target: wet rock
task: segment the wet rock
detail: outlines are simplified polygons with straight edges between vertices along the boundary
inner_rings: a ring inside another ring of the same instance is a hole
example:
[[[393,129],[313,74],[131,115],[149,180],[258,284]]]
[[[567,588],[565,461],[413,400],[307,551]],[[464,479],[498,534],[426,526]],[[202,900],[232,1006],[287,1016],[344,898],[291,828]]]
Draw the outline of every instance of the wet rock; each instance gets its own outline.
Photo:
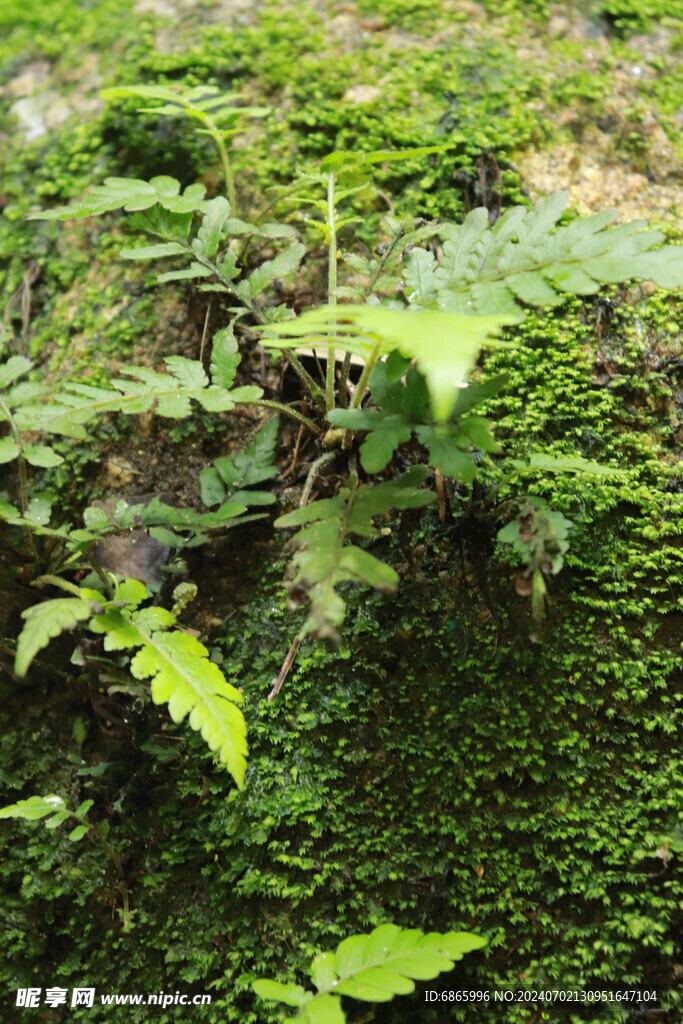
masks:
[[[123,535],[107,537],[93,544],[93,554],[100,567],[120,577],[141,579],[146,585],[159,585],[162,581],[161,567],[168,561],[171,548],[149,535],[143,530],[132,530]],[[116,506],[121,498],[115,497],[92,503],[106,511],[111,520]],[[132,495],[125,499],[129,505],[146,504],[153,499],[154,494]],[[173,504],[173,494],[164,493],[159,496],[165,504]]]

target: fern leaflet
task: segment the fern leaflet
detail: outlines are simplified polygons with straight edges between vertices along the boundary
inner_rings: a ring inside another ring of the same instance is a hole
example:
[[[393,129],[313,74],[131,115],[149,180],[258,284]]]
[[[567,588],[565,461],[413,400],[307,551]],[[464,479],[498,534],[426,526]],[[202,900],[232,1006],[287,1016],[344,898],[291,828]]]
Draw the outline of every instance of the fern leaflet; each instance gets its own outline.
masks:
[[[351,535],[369,538],[375,535],[373,517],[387,513],[392,507],[401,509],[423,507],[436,500],[433,493],[420,488],[428,474],[427,466],[411,467],[401,478],[374,486],[359,485],[356,475],[351,476],[348,487],[342,488],[337,496],[312,503],[280,517],[274,524],[278,527],[302,527],[289,543],[297,549],[288,572],[292,578],[287,583],[291,602],[296,607],[305,593],[311,600],[311,611],[299,635],[311,634],[319,638],[337,639],[337,628],[345,617],[345,602],[335,589],[342,582],[366,583],[385,593],[393,593],[398,585],[398,575],[395,570],[348,540]]]
[[[448,970],[467,953],[486,946],[486,939],[467,933],[424,933],[418,929],[402,929],[392,924],[383,924],[368,935],[351,936],[340,943],[335,952],[320,953],[313,960],[308,972],[317,992],[307,991],[303,986],[262,979],[253,983],[252,988],[262,999],[284,1002],[287,1006],[299,1007],[293,1019],[303,1024],[345,1024],[346,1018],[341,1005],[341,995],[369,1002],[388,1002],[397,994],[408,994],[414,991],[414,980],[429,980]]]
[[[275,417],[258,430],[250,444],[244,449],[230,456],[223,456],[215,460],[213,466],[203,470],[200,475],[201,493],[202,501],[209,507],[225,501],[228,494],[231,502],[241,503],[245,506],[252,505],[265,505],[274,503],[276,499],[272,492],[260,490],[247,490],[253,485],[272,478],[278,472],[275,460],[279,420]]]
[[[431,253],[415,248],[406,259],[404,282],[410,302],[425,308],[437,308],[461,315],[503,315],[522,320],[524,313],[518,303],[534,306],[554,306],[565,300],[562,293],[595,294],[603,283],[617,283],[633,279],[651,279],[662,288],[683,288],[683,247],[670,245],[651,250],[665,239],[662,232],[647,229],[644,220],[608,228],[617,211],[604,211],[555,229],[568,201],[568,192],[559,192],[530,208],[512,207],[491,228],[485,208],[473,209],[462,224],[442,224],[438,230],[444,239],[443,256],[438,265]]]
[[[248,385],[228,391],[220,380],[218,368],[210,384],[201,362],[178,356],[165,358],[168,373],[162,373],[143,368],[123,371],[133,380],[118,379],[112,381],[112,389],[83,384],[67,384],[65,390],[50,403],[43,406],[26,406],[19,410],[15,418],[20,429],[39,429],[81,438],[85,437],[84,424],[99,414],[114,412],[137,414],[150,410],[154,405],[157,415],[179,419],[188,417],[191,412],[191,402],[195,401],[209,412],[220,412],[233,409],[236,404],[259,401],[263,393],[261,388]]]
[[[397,350],[408,359],[415,360],[428,385],[435,417],[439,421],[446,421],[453,408],[459,388],[465,386],[467,377],[483,345],[509,345],[494,338],[505,324],[516,318],[498,315],[474,317],[434,311],[412,311],[410,315],[381,306],[346,305],[337,307],[322,306],[309,310],[296,320],[269,326],[265,329],[264,344],[280,349],[299,348],[305,335],[307,347],[322,343],[361,356],[371,368],[379,358]]]
[[[126,580],[117,587],[114,601],[108,601],[97,591],[64,585],[78,596],[47,601],[32,607],[22,614],[27,623],[18,639],[15,668],[18,675],[24,675],[37,652],[62,631],[73,628],[81,621],[86,621],[93,632],[104,634],[104,646],[107,651],[138,649],[131,660],[130,671],[137,680],[151,678],[151,695],[155,704],[167,703],[173,720],[180,723],[188,714],[191,727],[200,732],[210,748],[228,768],[239,788],[243,788],[246,765],[246,726],[243,715],[237,706],[243,699],[239,691],[227,682],[217,665],[209,660],[207,649],[193,637],[176,628],[176,614],[160,607],[139,607],[149,597],[144,584],[136,580]]]

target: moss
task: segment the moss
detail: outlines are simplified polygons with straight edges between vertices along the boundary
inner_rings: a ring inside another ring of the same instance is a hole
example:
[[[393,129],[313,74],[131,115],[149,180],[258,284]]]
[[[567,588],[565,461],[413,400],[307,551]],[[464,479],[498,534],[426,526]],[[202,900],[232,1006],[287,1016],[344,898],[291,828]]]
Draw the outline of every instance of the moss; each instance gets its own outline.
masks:
[[[188,567],[203,584],[202,618],[213,653],[245,694],[252,742],[248,789],[239,795],[206,755],[201,741],[128,693],[109,694],[107,676],[55,675],[72,650],[65,640],[28,684],[3,679],[2,802],[53,789],[76,800],[91,797],[127,867],[135,930],[123,931],[119,900],[106,858],[39,825],[2,829],[2,980],[8,992],[43,978],[66,987],[87,980],[101,991],[214,991],[216,1005],[193,1012],[193,1021],[269,1024],[276,1016],[248,993],[254,975],[291,974],[317,948],[383,921],[476,931],[489,936],[489,954],[463,961],[445,988],[657,988],[672,1024],[681,1014],[672,972],[680,920],[680,702],[675,677],[680,649],[680,477],[674,460],[680,441],[680,313],[673,297],[616,291],[531,320],[515,334],[520,347],[488,358],[486,370],[510,372],[511,386],[488,408],[507,450],[575,453],[623,467],[620,479],[532,477],[526,486],[575,522],[564,573],[554,580],[543,645],[531,644],[528,603],[514,592],[511,563],[494,542],[511,491],[494,459],[484,467],[481,491],[455,493],[465,524],[426,518],[411,540],[421,556],[423,577],[407,578],[396,602],[353,591],[342,652],[305,645],[277,703],[265,701],[297,623],[285,612],[280,554],[265,535],[235,536]],[[115,72],[121,80],[215,81],[275,107],[265,133],[252,132],[234,154],[245,201],[260,206],[268,184],[289,181],[294,167],[338,147],[408,146],[450,139],[456,146],[430,163],[383,170],[377,180],[403,210],[457,218],[464,207],[452,175],[490,147],[503,167],[506,199],[521,195],[513,152],[557,137],[543,110],[581,101],[586,119],[594,116],[608,89],[619,42],[612,43],[597,76],[586,78],[575,46],[559,42],[546,69],[518,62],[515,40],[485,40],[476,26],[427,48],[436,8],[386,2],[378,15],[415,35],[401,50],[369,35],[341,54],[319,19],[268,6],[253,25],[205,28],[171,55],[154,51],[152,23],[145,23]],[[124,235],[113,217],[98,236],[88,222],[64,231],[21,221],[31,203],[63,201],[106,173],[150,174],[171,169],[185,180],[213,173],[211,153],[180,124],[160,125],[116,106],[95,120],[28,147],[10,144],[2,188],[8,199],[0,232],[0,267],[6,299],[37,252],[43,269],[33,325],[33,353],[54,371],[82,375],[98,359],[154,358],[190,343],[182,298],[144,286],[114,257]],[[385,1023],[500,1020],[496,1007],[452,1006],[435,1011],[420,995],[377,1012]],[[569,1009],[570,1021],[626,1022],[627,1011],[613,1003]],[[43,4],[40,24],[13,40],[39,54],[55,7]],[[54,471],[53,488],[66,495],[87,476],[91,452],[77,454],[73,479]],[[362,106],[343,99],[349,83],[380,84],[380,96]],[[676,109],[675,75],[661,75],[659,101],[672,117]],[[398,524],[380,550],[405,571]],[[509,4],[510,18],[546,12],[545,5]],[[72,733],[79,716],[88,728],[80,751]],[[506,1020],[528,1020],[528,1007],[509,1006]],[[90,46],[90,31],[74,25],[74,41]],[[126,1008],[125,1021],[147,1020],[144,1011]],[[74,1009],[67,1019],[86,1021],[89,1011]],[[60,4],[71,20],[84,8]]]
[[[388,919],[435,929],[452,927],[478,931],[490,939],[488,958],[465,959],[446,988],[657,989],[672,1022],[679,1010],[670,972],[680,920],[681,883],[674,853],[662,863],[661,849],[677,850],[683,773],[674,742],[681,723],[674,682],[680,640],[675,618],[683,571],[678,540],[682,517],[672,456],[679,409],[675,399],[676,305],[670,296],[614,293],[614,313],[606,329],[592,301],[530,322],[521,329],[518,349],[489,358],[486,370],[510,372],[511,386],[491,406],[507,448],[578,452],[623,466],[623,478],[533,478],[527,485],[576,522],[566,569],[555,581],[544,644],[530,644],[527,602],[515,595],[506,563],[494,552],[489,488],[502,482],[493,462],[484,478],[483,505],[462,537],[465,566],[453,534],[429,516],[412,542],[423,556],[422,580],[406,580],[397,601],[349,591],[350,613],[342,653],[305,645],[277,703],[264,700],[296,624],[285,614],[277,555],[263,580],[237,540],[202,565],[208,598],[212,571],[220,574],[207,610],[214,624],[211,645],[233,680],[245,690],[252,745],[247,790],[238,795],[205,756],[200,742],[125,699],[111,738],[98,739],[97,720],[84,691],[54,697],[49,727],[44,724],[46,694],[30,689],[20,739],[10,739],[5,758],[5,785],[39,791],[57,776],[61,791],[94,798],[102,816],[108,793],[117,792],[111,835],[130,867],[136,931],[122,934],[106,865],[36,826],[28,846],[7,844],[1,864],[10,898],[3,908],[7,983],[10,989],[49,969],[55,984],[79,975],[87,961],[89,980],[104,991],[149,990],[214,990],[218,1002],[195,1019],[262,1023],[276,1019],[248,995],[250,979],[300,966],[315,948]],[[384,1009],[384,1022],[498,1021],[496,1008],[463,1005],[435,1012],[420,997]],[[90,727],[82,756],[97,773],[84,775],[77,756],[69,767],[55,748],[71,749],[70,726],[80,714]],[[570,1021],[626,1022],[626,1012],[617,1002],[567,1013]],[[381,543],[384,555],[402,561],[396,530]],[[509,1006],[507,1020],[525,1021],[526,1007]],[[146,807],[158,808],[152,838]],[[36,926],[28,927],[36,900],[41,908]]]
[[[99,51],[105,58],[125,32],[125,26],[130,22],[132,7],[131,0],[95,0],[91,3],[64,3],[60,0],[46,0],[39,5],[29,7],[18,0],[5,0],[0,11],[0,64],[6,75],[20,63],[39,55],[72,67],[75,59],[82,57],[84,50]]]
[[[669,22],[683,19],[683,3],[679,0],[668,2],[661,0],[614,0],[603,0],[600,6],[600,12],[607,18],[617,33],[623,36],[627,36],[637,32],[644,33],[652,31],[654,21],[664,20]]]

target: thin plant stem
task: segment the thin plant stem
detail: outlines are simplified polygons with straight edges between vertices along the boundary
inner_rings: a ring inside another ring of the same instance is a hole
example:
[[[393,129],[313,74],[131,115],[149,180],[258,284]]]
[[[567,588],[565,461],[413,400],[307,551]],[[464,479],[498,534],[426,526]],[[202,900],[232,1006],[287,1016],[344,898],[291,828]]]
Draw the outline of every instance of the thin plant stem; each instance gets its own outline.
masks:
[[[306,426],[314,433],[318,433],[318,429],[315,423],[306,416],[290,407],[278,402],[269,400],[262,399],[256,400],[250,403],[251,404],[264,407],[274,409],[295,419]]]
[[[365,301],[372,292],[389,258],[403,238],[405,233],[402,228],[394,237],[386,248],[362,293],[362,301]],[[346,395],[351,363],[351,353],[347,353],[343,362],[339,385],[341,407],[346,409],[348,402]]]
[[[239,215],[233,174],[229,158],[225,144],[221,134],[217,128],[210,129],[211,136],[214,140],[218,149],[227,188],[228,199],[230,206],[231,216],[236,217]]]
[[[19,474],[19,484],[22,509],[22,514],[26,516],[29,504],[28,485],[26,462],[23,453],[23,446],[19,429],[9,407],[1,397],[0,400],[0,407],[9,424],[11,435],[18,448],[17,458]],[[26,540],[29,553],[34,560],[37,556],[32,533],[29,527],[25,527]]]
[[[335,451],[325,453],[313,462],[309,471],[300,500],[299,507],[305,507],[312,490],[315,479],[320,469],[335,457]]]
[[[359,408],[368,384],[368,380],[379,357],[381,345],[379,341],[369,357],[363,369],[352,403],[351,408]]]
[[[310,375],[301,362],[297,354],[292,350],[287,350],[286,356],[292,367],[311,393],[314,400],[321,395],[321,388],[311,375]]]
[[[296,634],[290,645],[290,649],[286,656],[279,674],[272,681],[272,689],[268,697],[269,702],[273,700],[279,692],[293,664],[301,642],[300,634]]]
[[[327,193],[327,222],[329,231],[328,246],[328,303],[332,311],[336,307],[337,263],[336,216],[334,189],[335,182],[334,174],[331,170],[328,174]],[[326,373],[326,412],[331,411],[334,407],[335,361],[335,351],[332,343],[328,349],[328,357]],[[330,335],[333,340],[336,333],[336,317],[333,311],[329,319]]]

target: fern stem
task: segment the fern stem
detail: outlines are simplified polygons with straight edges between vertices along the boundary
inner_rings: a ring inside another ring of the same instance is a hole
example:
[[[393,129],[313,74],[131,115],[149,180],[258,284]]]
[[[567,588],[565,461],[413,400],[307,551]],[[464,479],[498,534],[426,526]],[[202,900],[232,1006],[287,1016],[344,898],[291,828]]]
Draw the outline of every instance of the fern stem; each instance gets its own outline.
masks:
[[[9,407],[0,396],[0,407],[9,424],[11,435],[18,448],[17,458],[19,474],[19,484],[22,509],[22,515],[26,516],[29,504],[28,485],[26,462],[23,453],[23,446],[19,429]],[[27,525],[24,530],[29,553],[35,561],[37,555],[31,530]]]
[[[214,140],[218,149],[221,161],[226,184],[231,216],[235,218],[239,216],[233,173],[225,144],[221,134],[217,128],[210,129],[211,136]]]
[[[306,416],[290,407],[278,402],[263,399],[253,401],[250,404],[274,409],[297,420],[308,427],[314,433],[318,433],[318,428],[316,424]]]
[[[352,353],[347,351],[342,366],[339,385],[339,395],[340,407],[346,409],[348,406],[348,382],[351,364]]]
[[[351,407],[353,409],[359,408],[368,385],[368,381],[374,367],[378,359],[380,351],[381,343],[378,342],[369,357],[363,369],[353,400]]]
[[[52,574],[47,574],[39,576],[34,583],[40,588],[50,585],[58,588],[72,594],[77,597],[81,596],[80,588],[70,582]]]
[[[304,507],[308,500],[316,477],[320,469],[335,457],[335,452],[327,452],[314,461],[309,471],[301,496],[299,507]]]
[[[372,292],[390,257],[406,233],[402,226],[382,254],[376,267],[362,293],[362,300],[365,301]],[[340,402],[341,408],[347,408],[348,404],[347,389],[351,363],[351,353],[347,351],[342,367],[339,385]]]
[[[317,383],[304,367],[296,353],[290,350],[285,353],[292,367],[310,392],[314,401],[320,401],[321,395],[321,389]]]
[[[331,170],[328,174],[327,193],[327,222],[329,230],[328,247],[328,304],[332,311],[336,306],[337,264],[336,218],[334,188],[334,174]],[[326,372],[326,412],[331,411],[334,407],[335,350],[332,344],[328,347],[328,358]],[[336,318],[335,313],[331,312],[329,322],[330,334],[333,340],[336,333]]]

